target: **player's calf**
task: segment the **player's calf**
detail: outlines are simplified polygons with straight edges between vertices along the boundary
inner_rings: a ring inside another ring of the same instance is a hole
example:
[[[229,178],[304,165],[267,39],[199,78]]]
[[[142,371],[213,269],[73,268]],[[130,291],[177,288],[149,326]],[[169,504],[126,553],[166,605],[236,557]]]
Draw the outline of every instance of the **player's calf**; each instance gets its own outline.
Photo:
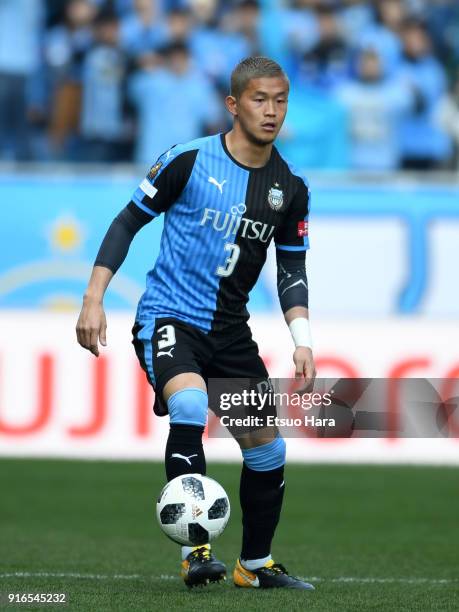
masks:
[[[271,544],[280,516],[284,493],[284,469],[286,448],[284,438],[276,437],[272,442],[255,447],[242,450],[244,461],[242,469],[240,484],[240,500],[243,516],[243,537],[241,558],[245,560],[261,559],[269,557],[271,550]]]
[[[165,453],[165,468],[168,481],[183,474],[190,473],[206,474],[206,464],[202,441],[202,436],[207,418],[208,402],[207,395],[203,390],[195,388],[185,388],[171,395],[168,401],[168,406],[170,418],[170,430]]]
[[[268,443],[242,450],[244,461],[241,477],[240,490],[240,498],[243,515],[243,538],[241,558],[237,560],[233,575],[234,585],[243,588],[281,588],[313,590],[313,586],[308,583],[289,575],[284,566],[273,561],[270,554],[272,538],[279,520],[284,494],[284,468],[286,452],[285,441],[279,436]]]
[[[167,402],[170,419],[170,430],[165,452],[165,468],[168,481],[184,474],[206,474],[206,464],[202,438],[207,419],[208,403],[207,393],[201,389],[187,387],[172,394]],[[182,563],[181,574],[187,586],[205,585],[209,582],[219,581],[226,576],[226,567],[212,555],[209,544],[199,547],[182,547]]]

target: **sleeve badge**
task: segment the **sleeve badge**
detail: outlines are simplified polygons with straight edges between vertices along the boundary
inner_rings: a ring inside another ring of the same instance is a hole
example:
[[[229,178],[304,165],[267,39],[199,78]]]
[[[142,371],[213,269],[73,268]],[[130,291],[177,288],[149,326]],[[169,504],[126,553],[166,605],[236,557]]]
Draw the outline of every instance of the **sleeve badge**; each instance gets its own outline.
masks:
[[[308,236],[308,221],[299,221],[298,224],[297,228],[297,233],[298,237],[304,237]]]
[[[151,182],[152,181],[153,181],[163,164],[159,161],[153,165],[147,175]]]

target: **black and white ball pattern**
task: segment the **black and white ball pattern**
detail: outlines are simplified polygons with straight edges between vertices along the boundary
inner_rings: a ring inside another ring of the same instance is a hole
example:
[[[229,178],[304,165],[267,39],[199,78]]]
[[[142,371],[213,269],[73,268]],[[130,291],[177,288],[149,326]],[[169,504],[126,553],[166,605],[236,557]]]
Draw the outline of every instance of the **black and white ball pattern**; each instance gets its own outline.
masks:
[[[221,485],[213,479],[199,474],[187,474],[178,477],[169,482],[160,493],[157,504],[157,516],[160,527],[167,536],[178,543],[184,545],[194,546],[208,543],[220,535],[226,527],[230,514],[230,504],[227,494]]]

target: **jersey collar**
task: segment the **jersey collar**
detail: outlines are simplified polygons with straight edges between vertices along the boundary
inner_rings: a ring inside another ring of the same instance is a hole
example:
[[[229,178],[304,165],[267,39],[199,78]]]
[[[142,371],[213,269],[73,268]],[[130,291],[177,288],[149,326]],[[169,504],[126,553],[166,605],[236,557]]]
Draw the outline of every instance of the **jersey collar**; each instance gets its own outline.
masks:
[[[270,157],[266,164],[260,167],[253,167],[247,166],[241,163],[233,157],[227,147],[225,137],[228,132],[220,133],[220,141],[223,149],[225,153],[231,160],[234,163],[238,166],[248,171],[253,172],[257,172],[265,170],[271,163],[274,157],[275,153],[275,149],[274,145],[273,145]]]

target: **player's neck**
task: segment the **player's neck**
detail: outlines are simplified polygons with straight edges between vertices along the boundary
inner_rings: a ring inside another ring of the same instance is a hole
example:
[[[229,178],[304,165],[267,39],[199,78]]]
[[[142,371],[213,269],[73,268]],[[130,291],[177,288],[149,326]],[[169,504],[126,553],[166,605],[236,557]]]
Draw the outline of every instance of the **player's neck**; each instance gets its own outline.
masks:
[[[238,130],[233,127],[233,129],[225,135],[225,140],[226,146],[229,152],[234,159],[243,165],[248,167],[259,168],[265,166],[270,158],[272,150],[272,144],[260,145],[251,142]]]

